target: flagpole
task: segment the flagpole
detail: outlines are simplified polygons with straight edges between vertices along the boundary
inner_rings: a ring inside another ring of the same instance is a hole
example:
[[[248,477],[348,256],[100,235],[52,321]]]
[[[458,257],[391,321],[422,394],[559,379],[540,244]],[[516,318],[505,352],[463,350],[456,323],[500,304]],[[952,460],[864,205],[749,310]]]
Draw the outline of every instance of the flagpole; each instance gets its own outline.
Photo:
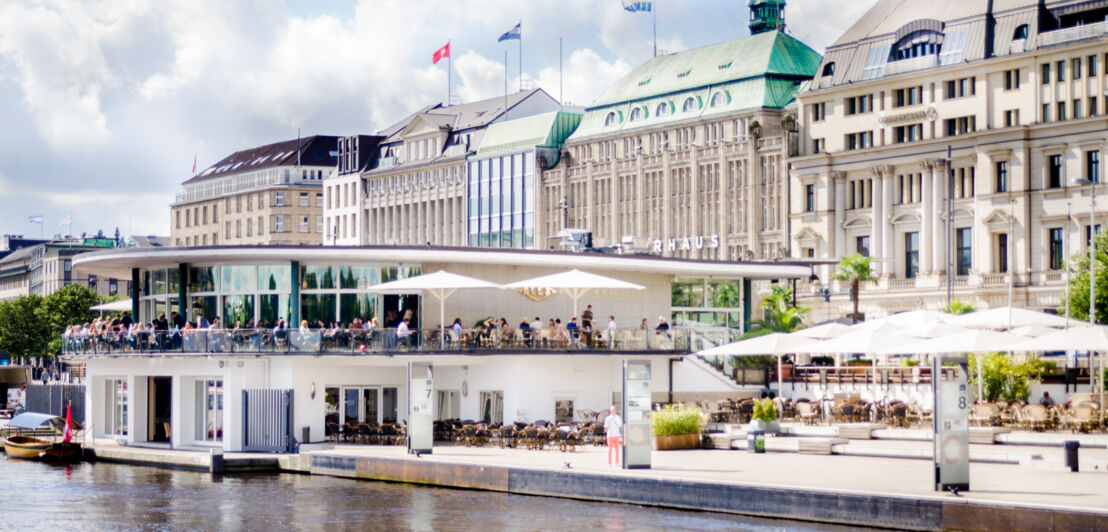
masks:
[[[656,15],[656,11],[657,1],[652,2],[651,8],[653,23],[653,56],[657,58],[657,34]]]
[[[519,47],[519,61],[520,91],[523,91],[522,63],[522,34],[521,25],[522,21],[517,22],[520,27]]]
[[[508,53],[505,48],[504,55],[504,109],[506,113],[507,108],[508,86]]]
[[[301,171],[301,130],[298,126],[297,150],[297,167],[298,175]]]
[[[564,109],[564,90],[563,67],[563,41],[562,37],[559,37],[559,107]]]
[[[452,77],[452,54],[448,54],[448,96],[446,105],[449,107],[451,105]],[[451,43],[451,39],[448,39],[447,49],[449,50]]]

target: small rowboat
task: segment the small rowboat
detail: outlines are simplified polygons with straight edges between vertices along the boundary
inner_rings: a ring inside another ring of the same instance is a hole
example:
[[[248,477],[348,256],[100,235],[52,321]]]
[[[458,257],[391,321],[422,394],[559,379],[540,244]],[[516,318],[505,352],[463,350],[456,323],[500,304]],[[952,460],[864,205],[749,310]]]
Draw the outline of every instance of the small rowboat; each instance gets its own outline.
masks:
[[[59,426],[64,429],[65,419],[47,414],[24,413],[14,417],[5,430],[9,435],[3,439],[3,447],[8,456],[15,458],[66,461],[75,460],[81,458],[81,445],[77,443],[56,441],[56,436]],[[56,435],[53,441],[39,437],[45,430]],[[35,436],[22,434],[18,432],[11,434],[12,429],[30,431]]]

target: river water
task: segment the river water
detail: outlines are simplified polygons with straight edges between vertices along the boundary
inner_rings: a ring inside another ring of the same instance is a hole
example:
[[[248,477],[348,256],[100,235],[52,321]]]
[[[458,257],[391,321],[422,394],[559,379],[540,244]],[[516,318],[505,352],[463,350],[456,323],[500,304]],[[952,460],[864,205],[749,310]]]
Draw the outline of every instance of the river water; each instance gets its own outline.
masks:
[[[712,530],[774,532],[778,531],[857,530],[852,528],[701,512],[691,512],[618,504],[423,487],[316,476],[281,474],[214,477],[201,473],[123,465],[86,463],[64,466],[12,459],[0,453],[0,530],[32,529],[49,530],[207,530],[232,531],[305,530],[475,530],[493,531],[584,530],[623,531],[652,530]]]

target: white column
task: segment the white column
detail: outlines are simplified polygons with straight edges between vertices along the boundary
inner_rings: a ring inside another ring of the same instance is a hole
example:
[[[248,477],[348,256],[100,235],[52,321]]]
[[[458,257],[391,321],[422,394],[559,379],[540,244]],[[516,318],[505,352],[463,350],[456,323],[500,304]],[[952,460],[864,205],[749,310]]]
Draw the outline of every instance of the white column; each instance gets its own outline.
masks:
[[[932,208],[934,212],[932,230],[932,240],[930,244],[933,250],[932,259],[932,271],[937,274],[945,273],[946,265],[946,235],[944,218],[946,206],[945,202],[946,196],[948,162],[936,162],[933,174],[932,195]],[[921,241],[921,246],[928,244]]]
[[[844,173],[840,172],[831,172],[831,179],[833,183],[834,193],[834,218],[831,233],[833,239],[835,258],[843,257],[846,253],[846,239],[843,227],[845,206],[846,188],[846,177]]]
[[[884,229],[884,214],[883,205],[880,200],[883,196],[881,192],[882,186],[882,171],[880,167],[871,168],[872,182],[872,191],[868,198],[871,204],[871,256],[877,255],[877,260],[873,262],[873,270],[876,275],[881,275],[885,272],[884,263],[880,259],[886,258],[880,255],[883,251]]]
[[[880,199],[882,206],[882,217],[878,224],[882,227],[883,238],[879,241],[882,250],[881,257],[884,261],[880,272],[887,276],[893,276],[895,271],[895,261],[892,260],[895,248],[893,244],[894,233],[891,226],[893,198],[893,167],[887,165],[882,172],[882,185]]]
[[[920,212],[921,216],[919,238],[920,246],[919,256],[920,274],[929,275],[933,273],[932,254],[933,249],[930,243],[932,238],[933,220],[936,216],[934,202],[932,194],[935,166],[934,161],[926,160],[920,163],[924,174],[921,184],[922,189],[920,193],[922,200]]]

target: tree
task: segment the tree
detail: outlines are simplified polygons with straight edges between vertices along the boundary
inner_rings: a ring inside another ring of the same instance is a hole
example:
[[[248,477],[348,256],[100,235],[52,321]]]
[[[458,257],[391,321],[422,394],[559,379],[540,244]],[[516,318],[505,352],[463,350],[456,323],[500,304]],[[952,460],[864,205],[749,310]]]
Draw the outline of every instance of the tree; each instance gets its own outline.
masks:
[[[943,312],[955,315],[960,315],[975,312],[977,309],[974,303],[970,301],[963,301],[954,297],[946,308],[942,308]]]
[[[45,356],[48,352],[51,330],[49,324],[41,318],[40,310],[43,302],[43,298],[35,294],[21,296],[12,300],[0,302],[0,350],[7,351],[14,356],[34,357]]]
[[[1069,286],[1069,298],[1070,316],[1075,319],[1087,321],[1089,317],[1089,258],[1087,253],[1072,256],[1069,266],[1071,273],[1071,280]],[[1095,322],[1099,324],[1108,323],[1108,232],[1100,231],[1096,236],[1095,277],[1096,281],[1095,310]]]
[[[859,312],[860,284],[864,282],[876,283],[878,279],[874,274],[871,263],[871,258],[856,253],[842,257],[838,266],[838,269],[832,279],[850,284],[850,292],[853,308],[852,323],[857,323]]]
[[[39,311],[41,320],[50,327],[49,352],[58,354],[61,350],[61,336],[65,329],[70,326],[89,322],[96,318],[97,313],[90,308],[100,303],[102,299],[94,290],[82,285],[72,284],[66,286],[44,298]]]
[[[764,310],[764,316],[762,320],[758,320],[754,323],[760,327],[756,330],[761,334],[766,334],[770,332],[792,332],[803,327],[803,316],[811,309],[804,307],[795,307],[792,302],[793,292],[791,288],[780,284],[771,285],[771,293],[762,299],[761,305]]]

